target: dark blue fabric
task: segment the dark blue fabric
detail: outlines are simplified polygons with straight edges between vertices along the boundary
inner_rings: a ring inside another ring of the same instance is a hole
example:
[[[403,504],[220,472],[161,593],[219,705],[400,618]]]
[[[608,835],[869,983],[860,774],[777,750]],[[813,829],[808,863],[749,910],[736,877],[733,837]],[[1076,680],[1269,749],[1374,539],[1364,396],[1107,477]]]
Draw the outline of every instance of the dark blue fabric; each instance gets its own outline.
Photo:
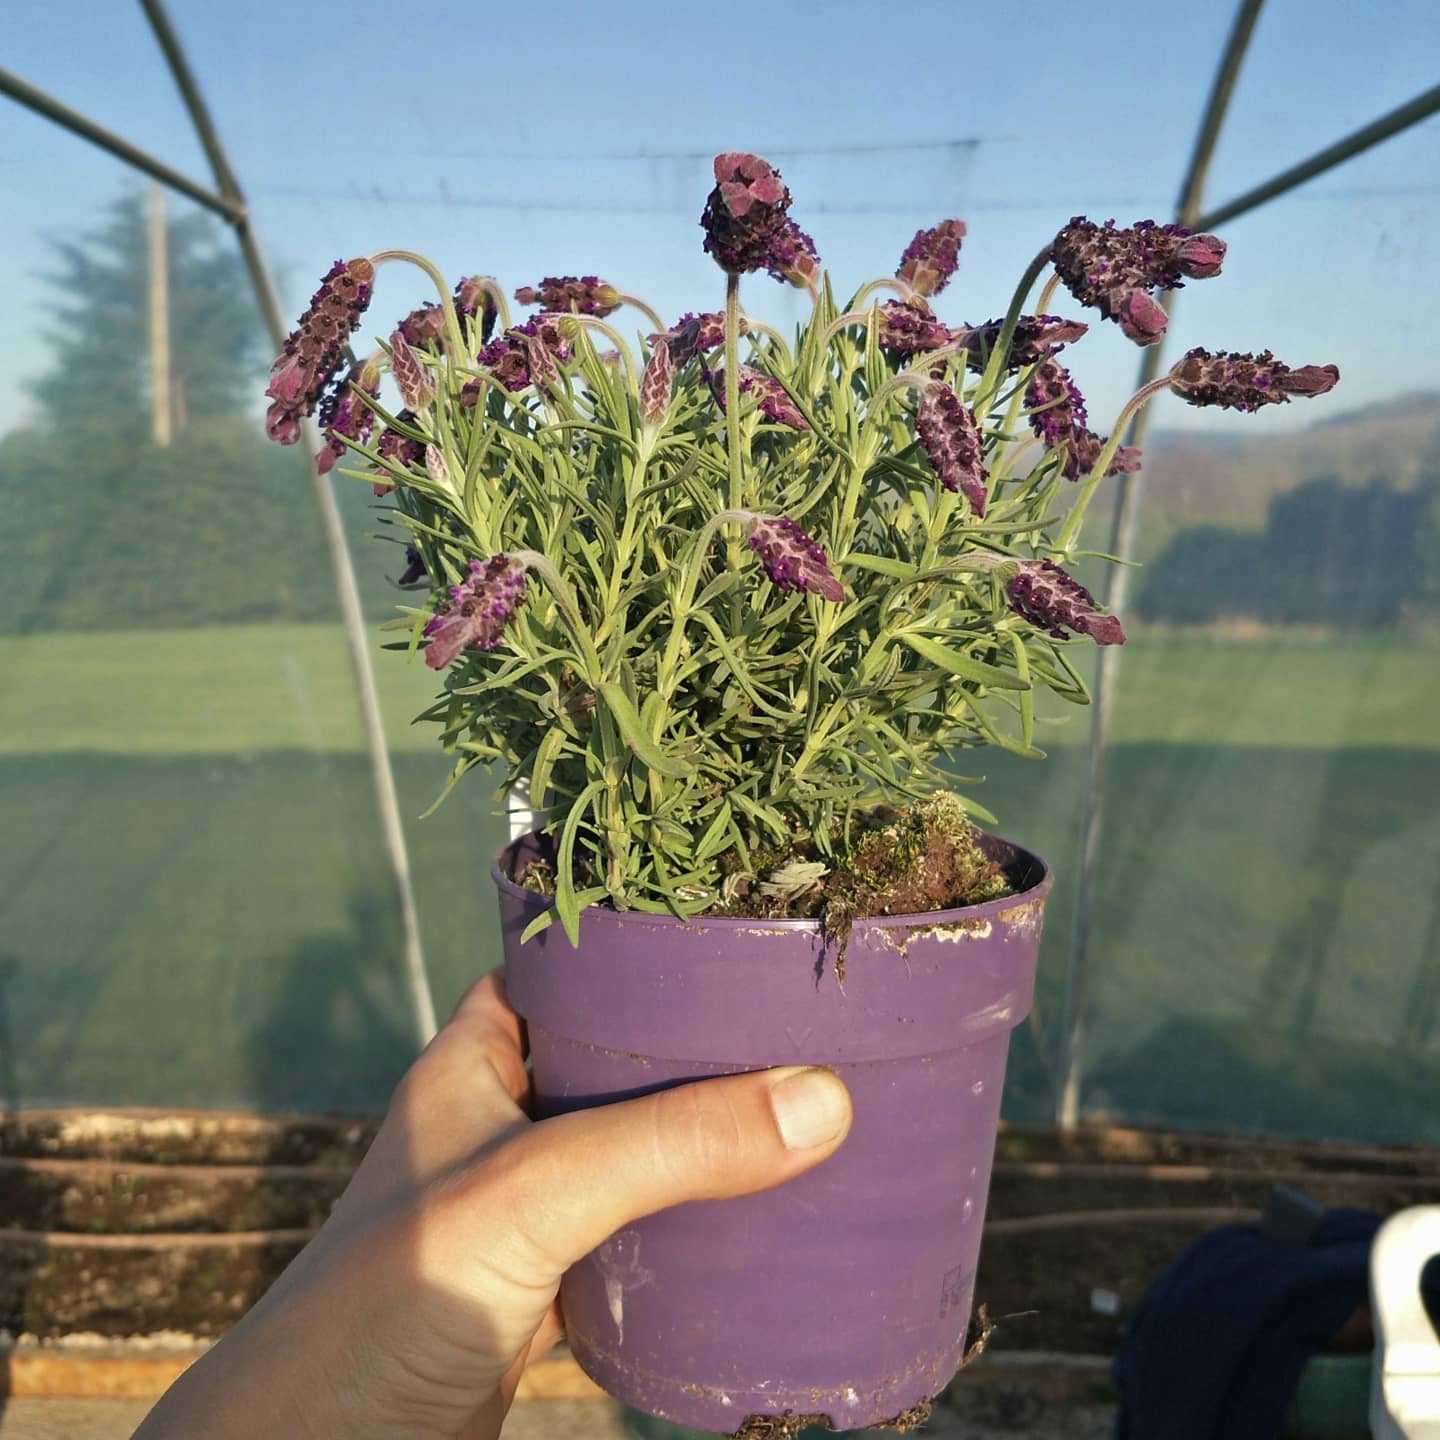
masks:
[[[1322,1351],[1368,1295],[1368,1252],[1381,1219],[1368,1211],[1332,1210],[1324,1214],[1307,1246],[1285,1247],[1262,1239],[1259,1224],[1222,1227],[1203,1236],[1152,1284],[1130,1323],[1112,1373],[1122,1398],[1116,1440],[1276,1440],[1303,1368],[1311,1356]]]

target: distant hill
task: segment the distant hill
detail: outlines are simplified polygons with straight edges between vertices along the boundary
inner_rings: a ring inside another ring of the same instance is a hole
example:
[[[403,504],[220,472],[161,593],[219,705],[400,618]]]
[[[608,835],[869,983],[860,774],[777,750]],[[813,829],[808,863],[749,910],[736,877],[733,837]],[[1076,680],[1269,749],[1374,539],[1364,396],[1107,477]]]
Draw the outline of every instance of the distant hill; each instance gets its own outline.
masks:
[[[1440,607],[1440,573],[1435,542],[1440,532],[1440,392],[1418,392],[1366,409],[1342,413],[1298,432],[1246,441],[1231,433],[1218,438],[1162,432],[1148,450],[1135,617],[1169,624],[1208,625],[1241,619],[1271,626],[1290,624],[1339,629],[1376,629],[1433,617]]]
[[[1292,434],[1248,440],[1232,431],[1215,434],[1156,431],[1146,446],[1144,515],[1147,525],[1223,524],[1244,529],[1263,525],[1271,499],[1317,477],[1334,476],[1342,485],[1359,487],[1378,482],[1400,491],[1412,490],[1426,471],[1440,469],[1440,391],[1418,391],[1367,409],[1343,412]]]

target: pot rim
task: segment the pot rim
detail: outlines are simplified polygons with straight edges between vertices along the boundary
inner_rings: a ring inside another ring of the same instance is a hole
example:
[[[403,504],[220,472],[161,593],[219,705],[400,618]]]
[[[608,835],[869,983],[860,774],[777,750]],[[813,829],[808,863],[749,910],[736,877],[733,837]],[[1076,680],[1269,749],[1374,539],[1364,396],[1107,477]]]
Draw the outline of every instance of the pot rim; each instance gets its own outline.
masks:
[[[969,906],[889,916],[856,917],[853,928],[884,930],[922,928],[956,923],[994,919],[1045,898],[1053,887],[1054,873],[1043,857],[1015,842],[982,829],[981,837],[1005,847],[1017,858],[1027,858],[1039,871],[1038,877],[1020,892]],[[697,916],[685,918],[639,910],[619,911],[600,905],[588,905],[579,912],[582,917],[602,917],[630,925],[645,925],[659,928],[686,927],[742,931],[752,935],[761,932],[820,934],[821,922],[814,918],[765,918],[745,916]],[[492,860],[490,870],[498,889],[511,896],[526,901],[549,901],[549,897],[525,889],[510,879],[501,863],[514,849],[529,840],[541,839],[541,832],[531,832],[506,843]]]

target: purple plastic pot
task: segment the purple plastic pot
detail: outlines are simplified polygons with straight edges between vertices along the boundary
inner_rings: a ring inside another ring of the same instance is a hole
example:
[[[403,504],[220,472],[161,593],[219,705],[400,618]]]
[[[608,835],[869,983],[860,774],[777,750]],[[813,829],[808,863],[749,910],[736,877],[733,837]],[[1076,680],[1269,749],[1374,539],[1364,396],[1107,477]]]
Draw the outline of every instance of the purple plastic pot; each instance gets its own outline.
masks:
[[[698,1429],[733,1433],[749,1415],[826,1414],[837,1431],[885,1421],[942,1391],[963,1359],[1011,1029],[1030,1011],[1049,873],[1043,860],[988,836],[987,850],[1006,865],[1019,894],[977,906],[854,924],[842,991],[815,921],[691,920],[595,908],[583,911],[578,950],[555,924],[522,947],[519,934],[548,903],[507,878],[540,843],[532,836],[501,852],[495,864],[509,997],[528,1024],[537,1105],[542,1115],[603,1103],[701,1077],[795,1063],[832,1066],[851,1090],[852,1132],[836,1155],[796,1181],[757,1196],[680,1206],[629,1226],[568,1272],[561,1293],[570,1347],[583,1369],[609,1393],[639,1410]]]

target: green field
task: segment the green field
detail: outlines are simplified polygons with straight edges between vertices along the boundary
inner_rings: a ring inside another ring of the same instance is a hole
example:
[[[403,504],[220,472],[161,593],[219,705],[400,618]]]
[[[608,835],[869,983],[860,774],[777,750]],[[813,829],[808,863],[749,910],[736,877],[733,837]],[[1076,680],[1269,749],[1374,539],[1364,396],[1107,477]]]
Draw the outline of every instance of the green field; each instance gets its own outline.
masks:
[[[0,638],[0,857],[8,882],[0,899],[0,1103],[88,1102],[353,1108],[377,1105],[412,1051],[396,960],[397,938],[340,634],[332,626],[274,627]],[[1092,1112],[1196,1127],[1440,1141],[1440,677],[1435,654],[1394,638],[1315,640],[1269,636],[1250,642],[1140,635],[1126,647],[1107,792],[1104,862],[1095,922],[1085,1104]],[[463,786],[432,819],[410,826],[425,940],[442,1006],[495,957],[487,862],[502,835],[483,782]],[[1052,759],[1041,765],[991,753],[957,756],[956,770],[990,777],[976,792],[1012,833],[1058,865],[1037,1011],[1042,1032],[1057,1025],[1086,734],[1084,711],[1043,730]],[[446,770],[428,731],[406,724],[431,693],[433,676],[385,653],[376,659],[406,815],[419,814]],[[1043,1049],[1025,1028],[1014,1047],[1008,1111],[1017,1118],[1041,1118],[1049,1109]]]
[[[0,638],[0,754],[52,754],[78,751],[139,755],[247,754],[262,751],[347,752],[362,749],[344,644],[339,625],[253,625],[220,628],[76,633]],[[1440,742],[1433,706],[1440,689],[1437,651],[1399,638],[1271,639],[1244,642],[1183,634],[1133,638],[1123,652],[1122,698],[1114,738],[1119,741],[1214,742],[1294,748],[1435,746]],[[418,659],[380,650],[377,640],[374,666],[394,750],[429,753],[434,731],[408,723],[440,687]],[[1083,743],[1088,737],[1086,712],[1052,702],[1038,737],[1043,746]]]

